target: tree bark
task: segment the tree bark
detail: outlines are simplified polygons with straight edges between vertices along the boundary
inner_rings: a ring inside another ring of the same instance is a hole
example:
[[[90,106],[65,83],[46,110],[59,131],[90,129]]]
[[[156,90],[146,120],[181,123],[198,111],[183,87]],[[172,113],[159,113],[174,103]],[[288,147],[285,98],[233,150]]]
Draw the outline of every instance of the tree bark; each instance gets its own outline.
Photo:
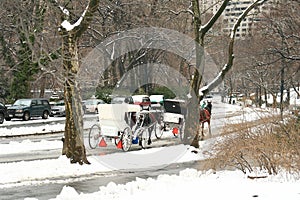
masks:
[[[192,6],[194,17],[193,15],[194,21],[194,34],[196,46],[196,64],[194,72],[191,78],[190,89],[190,95],[196,94],[195,95],[197,100],[192,100],[188,102],[187,111],[188,109],[186,123],[184,143],[191,143],[191,146],[194,146],[195,148],[199,148],[199,144],[198,142],[200,127],[199,120],[199,116],[197,113],[199,113],[199,104],[200,100],[199,95],[199,91],[200,85],[202,81],[202,76],[204,68],[202,67],[201,69],[201,58],[202,56],[200,54],[201,52],[199,44],[203,47],[203,42],[204,34],[201,34],[200,30],[202,22],[201,21],[201,15],[199,5],[199,1],[197,0],[193,0],[192,2]],[[194,111],[196,110],[196,114]],[[201,72],[198,71],[201,70]],[[192,141],[190,140],[193,139]]]
[[[64,89],[64,98],[66,109],[66,117],[64,139],[62,154],[67,156],[71,161],[71,163],[76,163],[83,164],[83,163],[90,164],[86,157],[86,152],[83,137],[83,122],[81,104],[81,98],[79,94],[79,88],[76,81],[76,75],[79,69],[78,49],[77,45],[77,41],[72,34],[67,32],[63,37],[63,64],[65,76]]]
[[[68,30],[68,28],[61,26],[62,44],[62,49],[63,65],[65,81],[64,82],[64,97],[66,114],[65,131],[63,141],[63,145],[62,154],[67,156],[70,159],[71,163],[90,164],[90,163],[87,159],[83,136],[83,121],[82,112],[80,91],[79,86],[76,80],[76,76],[80,68],[78,54],[78,41],[81,36],[86,30],[88,28],[89,24],[93,17],[93,13],[97,10],[99,4],[99,0],[90,0],[86,9],[80,17],[76,22],[76,26],[74,24],[72,29]],[[63,13],[62,19],[72,21],[69,14],[72,9],[68,9],[58,5],[56,0],[51,2],[58,7]]]

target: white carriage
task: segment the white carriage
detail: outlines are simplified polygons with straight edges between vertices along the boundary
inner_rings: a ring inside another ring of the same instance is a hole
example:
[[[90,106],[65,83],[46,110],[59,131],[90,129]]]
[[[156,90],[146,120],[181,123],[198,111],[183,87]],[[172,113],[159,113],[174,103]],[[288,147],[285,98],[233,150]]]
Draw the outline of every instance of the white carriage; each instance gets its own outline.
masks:
[[[109,139],[114,141],[117,148],[122,148],[124,152],[129,150],[132,144],[138,144],[145,148],[147,144],[149,144],[148,140],[151,136],[151,132],[148,131],[151,129],[156,131],[157,120],[153,121],[153,119],[149,121],[149,111],[141,111],[140,107],[139,105],[125,104],[99,104],[98,107],[99,124],[94,124],[90,129],[88,139],[90,148],[95,148],[98,146],[103,147],[107,146],[106,141]],[[162,130],[160,127],[158,130]],[[155,129],[151,128],[155,127]]]

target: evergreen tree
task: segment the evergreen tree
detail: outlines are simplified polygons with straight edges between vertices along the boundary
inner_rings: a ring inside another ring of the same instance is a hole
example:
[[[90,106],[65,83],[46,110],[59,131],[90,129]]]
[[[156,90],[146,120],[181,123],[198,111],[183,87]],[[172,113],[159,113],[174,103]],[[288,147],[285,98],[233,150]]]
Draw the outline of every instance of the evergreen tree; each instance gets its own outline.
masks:
[[[38,65],[32,61],[31,54],[32,56],[32,50],[29,46],[29,42],[32,44],[34,43],[34,38],[33,34],[30,38],[30,41],[25,40],[27,39],[20,29],[20,49],[18,52],[18,58],[19,62],[18,63],[15,67],[13,71],[13,80],[11,86],[11,96],[15,99],[26,98],[30,97],[30,83],[33,79],[34,75],[38,73],[39,72]]]

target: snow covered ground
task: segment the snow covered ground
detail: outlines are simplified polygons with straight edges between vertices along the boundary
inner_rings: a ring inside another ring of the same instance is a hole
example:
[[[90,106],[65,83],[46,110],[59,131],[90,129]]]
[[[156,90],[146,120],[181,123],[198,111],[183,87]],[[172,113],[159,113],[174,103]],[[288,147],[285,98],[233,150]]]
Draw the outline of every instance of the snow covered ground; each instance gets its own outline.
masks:
[[[137,177],[135,181],[129,182],[125,184],[118,184],[111,182],[106,186],[100,186],[98,192],[88,194],[78,193],[73,187],[65,186],[55,199],[125,199],[161,199],[165,198],[178,199],[186,198],[209,199],[283,199],[296,200],[300,199],[300,180],[299,176],[282,171],[277,176],[269,176],[263,172],[257,172],[257,174],[244,174],[239,171],[212,171],[204,172],[188,168],[178,174],[170,175],[161,174],[156,178],[141,179]],[[70,164],[68,159],[63,156],[54,159],[50,159],[16,162],[0,163],[0,189],[28,185],[32,185],[54,183],[64,183],[67,185],[78,177],[77,180],[84,179],[85,175],[97,174],[108,172],[114,173],[116,169],[130,170],[134,169],[141,170],[153,166],[166,166],[171,163],[178,163],[206,159],[209,155],[205,154],[218,138],[211,138],[200,142],[200,149],[195,149],[189,146],[183,145],[179,145],[126,152],[121,152],[105,155],[91,156],[87,159],[93,164],[81,166],[77,164]],[[48,141],[44,140],[37,142],[26,140],[19,142],[12,141],[7,144],[0,144],[0,156],[23,152],[33,152],[38,150],[61,149],[62,145],[61,141]],[[248,120],[254,119],[259,116],[252,110],[235,105],[216,103],[213,109],[214,116],[221,119],[215,123],[220,125],[228,121],[228,119],[221,121],[222,115],[231,116],[231,121]],[[247,175],[254,176],[266,176],[265,178],[255,179],[249,179]],[[11,133],[0,127],[1,135],[10,134]],[[19,128],[17,131],[21,133],[26,131]],[[35,131],[36,127],[32,127],[31,131]],[[110,164],[118,162],[118,166]]]
[[[235,171],[223,171],[215,173],[209,172],[203,173],[194,169],[187,169],[180,172],[179,175],[161,175],[154,179],[151,178],[145,179],[136,178],[136,180],[125,184],[116,184],[112,182],[105,187],[100,187],[98,192],[90,194],[79,194],[71,187],[64,187],[62,191],[55,199],[81,199],[79,200],[102,199],[138,200],[143,199],[147,200],[158,199],[225,199],[236,200],[259,199],[270,200],[285,199],[294,200],[299,199],[300,195],[299,190],[299,181],[283,181],[283,177],[279,176],[258,180],[253,180],[249,179],[244,175]]]

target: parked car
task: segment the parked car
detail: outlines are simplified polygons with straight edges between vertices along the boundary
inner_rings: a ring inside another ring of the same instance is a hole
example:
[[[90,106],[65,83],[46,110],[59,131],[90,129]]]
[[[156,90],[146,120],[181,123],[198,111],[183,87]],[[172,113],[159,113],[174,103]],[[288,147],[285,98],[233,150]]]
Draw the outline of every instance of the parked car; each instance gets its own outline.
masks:
[[[87,99],[89,100],[85,100],[84,106],[85,104],[85,109],[86,113],[98,113],[98,104],[104,104],[104,101],[99,99]]]
[[[7,111],[7,107],[3,104],[0,102],[0,124],[3,124],[5,118],[6,119],[8,116]]]
[[[123,103],[128,104],[134,104],[133,98],[130,96],[119,96],[112,98],[111,103],[112,104],[125,104]]]
[[[59,95],[58,94],[54,92],[50,97],[50,100],[56,100],[60,99]]]
[[[63,100],[56,102],[51,108],[51,112],[50,116],[64,116],[66,115],[65,110],[65,105],[64,100]]]
[[[46,120],[51,112],[51,108],[48,99],[36,98],[33,99],[20,99],[15,102],[12,106],[7,109],[8,115],[9,116],[5,119],[8,121],[12,119],[13,118],[21,118],[25,121],[29,120],[32,117],[41,117]]]
[[[140,105],[142,110],[149,110],[151,106],[151,102],[149,96],[145,95],[136,95],[132,96],[132,97],[135,105]]]

